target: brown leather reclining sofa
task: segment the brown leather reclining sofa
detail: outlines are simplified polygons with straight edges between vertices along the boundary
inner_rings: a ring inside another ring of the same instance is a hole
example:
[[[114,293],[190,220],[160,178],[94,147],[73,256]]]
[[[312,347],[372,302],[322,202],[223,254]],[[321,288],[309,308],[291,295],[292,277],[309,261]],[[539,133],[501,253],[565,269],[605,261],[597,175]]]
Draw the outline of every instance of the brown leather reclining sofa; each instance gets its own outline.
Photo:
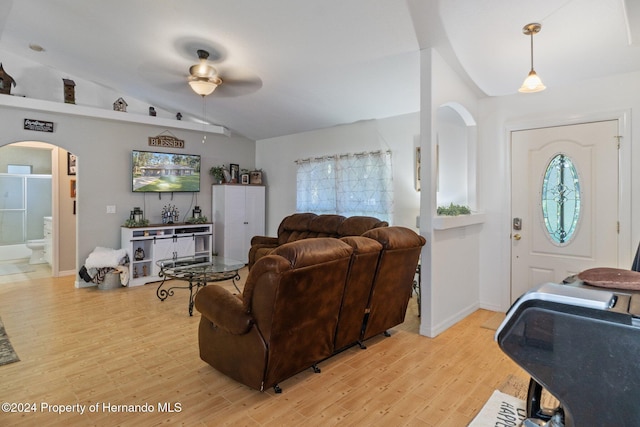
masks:
[[[251,241],[248,265],[250,270],[254,263],[260,258],[271,253],[276,248],[281,245],[302,239],[320,237],[330,237],[339,238],[347,236],[358,236],[371,229],[388,226],[388,222],[367,216],[359,216],[345,217],[340,215],[328,214],[319,215],[312,213],[295,213],[284,218],[278,228],[277,237],[259,236],[254,236]]]
[[[367,231],[361,236],[338,238],[305,238],[281,245],[255,262],[248,275],[242,295],[238,296],[215,284],[206,285],[196,296],[195,307],[202,314],[199,327],[199,341],[200,357],[220,372],[250,387],[260,390],[271,387],[280,392],[278,383],[312,366],[318,373],[317,364],[344,349],[383,332],[403,322],[412,289],[412,284],[424,238],[404,227],[381,227]]]

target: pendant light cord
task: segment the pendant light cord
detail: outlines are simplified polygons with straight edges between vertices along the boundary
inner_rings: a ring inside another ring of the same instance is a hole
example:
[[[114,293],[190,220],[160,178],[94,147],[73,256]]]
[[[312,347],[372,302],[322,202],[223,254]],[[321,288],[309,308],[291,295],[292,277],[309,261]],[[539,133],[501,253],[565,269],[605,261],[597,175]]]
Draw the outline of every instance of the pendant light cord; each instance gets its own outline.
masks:
[[[532,32],[530,36],[531,40],[530,42],[531,48],[530,47],[531,63],[531,70],[534,70],[533,55],[533,39],[534,33]]]
[[[204,144],[206,140],[206,133],[205,129],[206,123],[205,125],[206,119],[206,102],[205,97],[206,96],[202,95],[203,105],[202,109],[203,111],[203,115],[202,113],[203,119],[203,136],[202,143]]]

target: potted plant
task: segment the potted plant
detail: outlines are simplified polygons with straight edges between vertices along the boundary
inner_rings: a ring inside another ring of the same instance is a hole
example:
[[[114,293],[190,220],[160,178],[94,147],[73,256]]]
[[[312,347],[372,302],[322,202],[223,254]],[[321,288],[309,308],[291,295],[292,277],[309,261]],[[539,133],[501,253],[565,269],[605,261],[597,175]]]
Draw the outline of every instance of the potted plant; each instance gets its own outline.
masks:
[[[209,172],[217,183],[219,184],[223,183],[224,177],[224,171],[226,170],[224,165],[220,166],[214,166],[210,168]]]
[[[468,206],[459,205],[451,203],[448,207],[442,206],[437,207],[437,215],[449,216],[468,215],[472,213]]]

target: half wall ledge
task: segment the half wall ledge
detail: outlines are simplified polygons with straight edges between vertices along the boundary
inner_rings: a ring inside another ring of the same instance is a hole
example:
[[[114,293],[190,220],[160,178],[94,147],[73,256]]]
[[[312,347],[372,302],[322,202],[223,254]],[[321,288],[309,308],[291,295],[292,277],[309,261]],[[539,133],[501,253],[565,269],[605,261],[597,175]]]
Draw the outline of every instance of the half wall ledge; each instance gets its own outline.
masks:
[[[433,229],[438,230],[444,230],[453,228],[464,227],[477,224],[483,224],[486,220],[486,214],[478,212],[479,213],[472,213],[467,215],[449,216],[434,216],[432,221]]]

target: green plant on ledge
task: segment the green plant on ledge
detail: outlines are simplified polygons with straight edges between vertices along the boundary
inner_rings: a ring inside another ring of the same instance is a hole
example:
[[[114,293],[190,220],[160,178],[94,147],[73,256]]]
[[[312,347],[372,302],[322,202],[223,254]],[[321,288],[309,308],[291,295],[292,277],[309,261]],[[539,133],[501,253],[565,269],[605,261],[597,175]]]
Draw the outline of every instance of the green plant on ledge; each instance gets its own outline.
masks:
[[[196,217],[191,217],[186,220],[187,223],[192,224],[198,224],[207,223],[208,221],[207,217],[205,216],[201,216],[203,217],[194,218]]]
[[[133,228],[134,227],[143,227],[148,225],[149,221],[147,219],[139,220],[141,221],[136,221],[132,219],[127,219],[124,224],[125,227]]]
[[[452,202],[448,207],[442,206],[437,207],[437,215],[450,216],[466,215],[472,213],[468,206],[458,205],[454,205]]]

